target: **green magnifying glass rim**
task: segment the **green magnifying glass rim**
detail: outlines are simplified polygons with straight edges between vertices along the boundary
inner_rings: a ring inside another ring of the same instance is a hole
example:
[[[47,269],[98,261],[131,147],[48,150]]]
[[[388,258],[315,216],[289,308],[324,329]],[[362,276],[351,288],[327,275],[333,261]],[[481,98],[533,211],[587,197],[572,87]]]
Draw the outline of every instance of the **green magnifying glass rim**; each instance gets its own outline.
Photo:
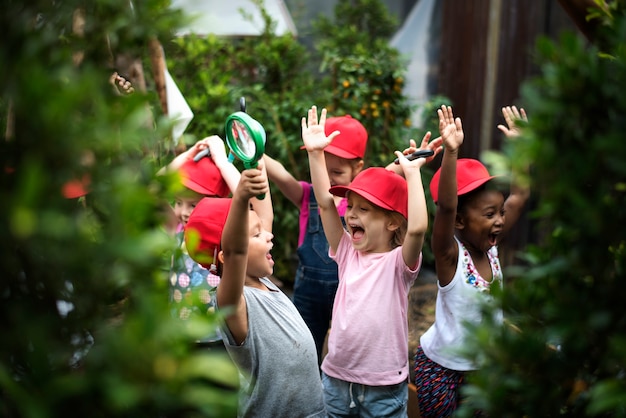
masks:
[[[237,158],[243,162],[245,167],[250,168],[255,167],[265,151],[266,134],[264,129],[260,123],[244,112],[238,111],[227,117],[225,124],[226,141],[231,151]],[[255,151],[253,155],[248,155],[241,149],[232,133],[232,125],[236,120],[245,126],[255,146]]]

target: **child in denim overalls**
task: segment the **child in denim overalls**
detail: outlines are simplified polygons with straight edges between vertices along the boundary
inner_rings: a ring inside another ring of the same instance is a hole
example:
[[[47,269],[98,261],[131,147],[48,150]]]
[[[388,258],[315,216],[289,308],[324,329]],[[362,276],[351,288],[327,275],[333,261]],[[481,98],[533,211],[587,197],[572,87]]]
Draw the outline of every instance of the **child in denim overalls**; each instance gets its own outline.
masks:
[[[317,202],[311,183],[296,180],[281,164],[265,155],[265,161],[269,179],[275,183],[284,195],[300,209],[299,222],[298,258],[299,262],[296,274],[293,298],[294,303],[313,334],[320,364],[325,339],[330,323],[333,304],[338,283],[338,275],[337,264],[328,257],[328,245],[320,219]],[[368,135],[362,124],[351,116],[331,117],[326,122],[327,134],[337,130],[342,131],[324,151],[331,185],[349,185],[356,175],[362,170]],[[346,200],[338,197],[335,203],[341,217],[346,211]]]

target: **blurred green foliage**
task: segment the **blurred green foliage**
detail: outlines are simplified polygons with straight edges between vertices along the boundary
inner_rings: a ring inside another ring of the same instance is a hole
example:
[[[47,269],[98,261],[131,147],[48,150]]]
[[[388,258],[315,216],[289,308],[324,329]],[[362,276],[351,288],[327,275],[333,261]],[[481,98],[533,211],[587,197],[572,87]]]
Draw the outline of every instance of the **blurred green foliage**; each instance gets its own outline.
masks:
[[[170,318],[167,302],[166,260],[176,244],[161,228],[162,198],[174,181],[169,178],[155,179],[154,151],[165,136],[165,126],[155,129],[150,109],[154,107],[154,96],[137,92],[129,96],[116,95],[109,79],[113,71],[112,56],[118,53],[145,56],[149,38],[169,38],[180,17],[162,1],[135,2],[132,11],[128,2],[94,1],[87,4],[81,1],[5,1],[0,4],[0,26],[4,29],[0,48],[0,110],[3,139],[0,143],[0,310],[4,329],[0,351],[0,415],[5,417],[118,416],[231,416],[235,413],[237,374],[231,363],[211,353],[194,349],[193,340],[215,326],[215,318],[191,321],[185,328]],[[66,181],[89,179],[87,197],[67,199],[60,193]],[[84,36],[77,36],[72,30],[73,14],[82,8],[85,18]],[[83,56],[79,66],[73,63],[74,56]]]
[[[626,127],[626,4],[615,2],[594,42],[587,44],[573,34],[565,32],[557,43],[542,39],[537,43],[536,54],[542,73],[522,86],[523,100],[530,119],[523,136],[506,152],[516,172],[531,162],[530,180],[536,206],[532,214],[536,220],[539,240],[522,253],[526,265],[509,269],[506,289],[499,297],[509,324],[504,327],[489,322],[474,330],[476,338],[466,349],[469,355],[483,362],[482,369],[471,377],[467,390],[468,400],[458,416],[472,416],[471,409],[477,406],[490,416],[505,417],[626,417],[626,319],[622,297],[626,292],[626,241],[622,225],[626,222],[626,143],[623,138]]]
[[[410,125],[411,107],[402,92],[407,65],[396,50],[387,44],[397,25],[384,4],[379,0],[339,1],[335,9],[334,19],[321,16],[314,23],[317,40],[317,54],[311,54],[292,34],[274,35],[275,23],[267,13],[262,0],[251,0],[251,7],[259,7],[264,21],[254,23],[264,29],[259,37],[227,38],[210,35],[203,37],[192,35],[176,39],[164,45],[169,69],[194,112],[194,117],[188,129],[185,143],[190,144],[206,136],[216,134],[224,137],[224,121],[229,114],[238,110],[239,97],[246,97],[248,113],[263,125],[267,133],[266,153],[281,162],[296,179],[310,181],[307,156],[301,148],[301,119],[312,105],[327,108],[330,116],[349,114],[362,122],[369,135],[365,166],[385,166],[394,159],[394,150],[407,148],[409,138],[421,139],[425,131]],[[274,236],[275,275],[287,283],[294,279],[297,262],[298,209],[282,195],[277,187],[272,187],[275,214],[274,231],[281,231]],[[427,243],[424,247],[425,262],[431,262],[430,247]],[[319,73],[311,74],[311,60],[319,63]],[[425,185],[433,173],[425,168]],[[240,10],[244,17],[252,19],[248,12]]]

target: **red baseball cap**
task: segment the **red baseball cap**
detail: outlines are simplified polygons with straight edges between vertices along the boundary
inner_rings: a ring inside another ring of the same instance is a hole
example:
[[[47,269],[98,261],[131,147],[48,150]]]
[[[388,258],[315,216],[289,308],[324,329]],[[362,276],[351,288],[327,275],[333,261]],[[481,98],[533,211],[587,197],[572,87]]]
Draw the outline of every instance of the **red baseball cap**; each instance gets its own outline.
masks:
[[[463,195],[476,189],[488,181],[499,176],[491,176],[485,166],[480,161],[473,159],[457,159],[457,196]],[[440,167],[435,173],[430,183],[430,191],[435,203],[438,201],[438,190],[441,171]]]
[[[229,195],[230,190],[223,178],[219,169],[211,158],[202,158],[197,162],[192,159],[187,160],[180,168],[180,174],[182,178],[182,182],[184,186],[202,195],[210,196],[225,197]]]
[[[361,123],[349,115],[344,116],[327,118],[325,125],[325,133],[328,135],[335,131],[340,131],[340,134],[336,136],[333,140],[324,150],[324,151],[342,158],[350,159],[363,158],[365,154],[368,137],[367,131]]]
[[[372,203],[379,207],[397,212],[407,218],[408,208],[408,192],[406,180],[401,176],[391,171],[381,167],[371,167],[360,172],[354,179],[349,186],[334,186],[329,189],[330,193],[338,196],[345,197],[348,191],[355,192]]]
[[[365,154],[368,137],[367,131],[361,123],[349,115],[345,116],[326,118],[325,127],[325,133],[327,136],[336,131],[341,131],[324,150],[324,151],[342,158],[348,159],[363,158]],[[306,147],[302,146],[299,148],[303,149]]]
[[[221,241],[223,229],[231,206],[232,199],[228,198],[204,197],[196,206],[193,210],[185,227],[184,235],[186,247],[189,255],[195,261],[206,268],[212,270],[212,264],[218,265],[215,258],[221,249]]]

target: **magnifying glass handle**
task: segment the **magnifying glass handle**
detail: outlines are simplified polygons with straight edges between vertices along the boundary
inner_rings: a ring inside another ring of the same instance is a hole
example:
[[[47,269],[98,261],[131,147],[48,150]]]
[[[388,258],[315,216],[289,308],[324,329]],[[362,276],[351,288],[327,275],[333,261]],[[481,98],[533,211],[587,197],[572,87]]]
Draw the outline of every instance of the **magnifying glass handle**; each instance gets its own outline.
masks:
[[[195,163],[196,162],[197,162],[202,158],[206,156],[210,156],[210,150],[209,148],[205,148],[205,149],[196,154],[193,159]]]
[[[259,165],[255,162],[251,164],[244,164],[244,168],[246,169],[255,168]],[[262,200],[265,198],[266,194],[264,193],[256,196],[258,200]]]
[[[246,112],[246,101],[244,96],[240,97],[239,102],[240,107],[240,111],[245,112]]]

